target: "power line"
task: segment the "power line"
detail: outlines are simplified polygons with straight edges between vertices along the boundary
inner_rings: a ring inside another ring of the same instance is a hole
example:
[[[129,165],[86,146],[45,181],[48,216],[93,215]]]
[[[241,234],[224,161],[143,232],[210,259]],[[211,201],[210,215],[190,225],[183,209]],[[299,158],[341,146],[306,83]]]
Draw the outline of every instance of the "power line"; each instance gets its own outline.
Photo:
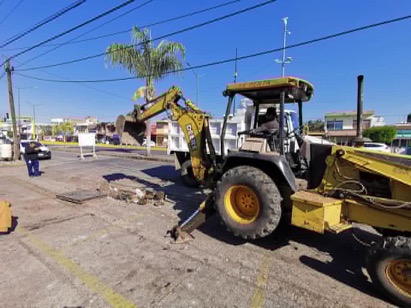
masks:
[[[112,93],[108,91],[96,88],[89,85],[82,84],[78,84],[86,88],[88,88],[98,92],[104,93],[109,95],[115,97],[125,100],[129,101],[131,99],[124,97],[120,96],[114,93]],[[42,72],[51,76],[52,76],[68,81],[69,79],[63,77],[43,70],[39,70]],[[0,75],[0,79],[2,79],[6,73],[5,71],[4,73],[1,77]],[[1,57],[5,58],[4,56],[0,55]],[[14,61],[18,63],[18,61],[14,60]],[[20,62],[19,64],[21,64]]]
[[[36,24],[29,29],[6,40],[6,42],[1,45],[0,44],[0,48],[4,47],[19,39],[32,32],[44,25],[63,15],[73,9],[77,7],[86,2],[86,0],[78,0],[78,1],[57,12]]]
[[[270,0],[265,2],[228,14],[199,24],[198,24],[164,35],[153,39],[150,41],[155,41],[166,38],[171,36],[189,31],[223,20],[237,15],[242,14],[269,4],[276,2],[278,0]],[[23,69],[18,70],[20,71],[27,71],[39,69],[43,68],[47,68],[71,64],[88,60],[106,55],[108,53],[105,52],[85,57],[64,62],[48,65],[29,68]],[[138,46],[140,44],[135,44],[128,47],[130,48]]]
[[[140,26],[142,28],[146,28],[155,26],[179,20],[184,18],[194,16],[206,12],[236,3],[242,0],[234,0],[232,1],[226,2],[218,5],[199,10],[163,20]],[[67,42],[67,44],[76,44],[85,42],[99,39],[117,35],[130,32],[133,28],[129,28],[129,29],[116,32],[89,38],[88,39],[78,40]],[[28,48],[30,47],[19,47],[21,48],[5,49],[3,50],[19,50]],[[47,47],[58,46],[61,44],[47,44],[42,47]],[[98,29],[98,27],[95,28]]]
[[[285,49],[289,49],[303,46],[335,38],[357,32],[380,26],[386,25],[391,23],[403,21],[411,18],[411,15],[407,15],[405,16],[396,18],[360,27],[355,28],[337,33],[294,44],[286,46]],[[283,50],[284,47],[279,47],[281,48],[272,49],[234,58],[211,62],[204,64],[193,66],[189,68],[185,69],[186,68],[170,71],[166,74],[191,70],[192,68],[197,69],[213,66],[229,63],[238,60],[243,60],[269,54]],[[90,83],[109,82],[122,81],[143,78],[148,77],[148,75],[138,75],[140,76],[135,76],[111,79],[91,80],[71,80],[71,82],[76,83]],[[44,79],[40,78],[19,73],[16,74],[29,78],[43,81],[56,82],[63,82],[63,81]]]
[[[0,22],[1,25],[15,10],[16,10],[24,0],[22,0],[18,2],[12,9]]]
[[[145,2],[132,9],[131,9],[124,13],[114,18],[113,18],[97,27],[93,28],[88,31],[84,33],[79,35],[72,39],[63,43],[59,44],[55,47],[28,60],[24,62],[20,65],[17,67],[23,66],[47,54],[68,44],[76,39],[81,37],[95,30],[100,28],[100,27],[110,23],[134,11],[141,8],[150,3],[154,1],[155,0],[149,0]]]
[[[2,5],[5,0],[2,0],[0,3],[0,7]]]
[[[56,39],[65,35],[86,25],[94,21],[114,12],[121,8],[130,4],[136,0],[129,0],[107,11],[80,24],[70,29],[52,37],[35,45],[16,54],[8,58],[12,59],[24,54],[46,43]],[[0,66],[4,65],[4,61]]]
[[[167,23],[189,17],[213,10],[226,6],[242,1],[240,0],[233,0],[235,1],[231,1],[227,2],[214,6],[199,10],[189,13],[170,18],[163,20],[151,23],[146,25],[142,25],[140,28],[146,28],[155,26]],[[129,29],[116,32],[109,34],[94,37],[82,40],[74,41],[70,43],[80,43],[107,37],[113,36],[130,32],[133,28],[129,28]]]

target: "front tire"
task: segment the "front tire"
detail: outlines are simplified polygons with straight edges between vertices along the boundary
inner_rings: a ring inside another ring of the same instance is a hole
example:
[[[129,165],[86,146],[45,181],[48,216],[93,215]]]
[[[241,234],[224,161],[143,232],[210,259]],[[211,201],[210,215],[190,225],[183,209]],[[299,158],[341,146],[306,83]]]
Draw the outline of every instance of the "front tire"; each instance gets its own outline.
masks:
[[[278,226],[280,222],[282,214],[281,203],[282,199],[279,191],[273,180],[265,173],[261,170],[257,168],[249,166],[239,166],[228,170],[217,184],[215,191],[215,205],[222,224],[226,227],[228,231],[245,239],[253,239],[267,236],[273,232]]]
[[[367,270],[374,284],[393,302],[402,307],[411,307],[411,238],[400,236],[397,237],[387,237],[376,243],[372,246],[368,253],[366,261],[367,266]]]

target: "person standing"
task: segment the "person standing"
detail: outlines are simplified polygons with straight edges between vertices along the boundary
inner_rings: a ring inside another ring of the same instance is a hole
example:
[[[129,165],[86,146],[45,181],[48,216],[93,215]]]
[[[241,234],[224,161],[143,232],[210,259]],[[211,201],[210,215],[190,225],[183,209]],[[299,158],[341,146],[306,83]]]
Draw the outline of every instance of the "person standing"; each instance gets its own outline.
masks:
[[[32,177],[36,177],[40,176],[39,170],[39,166],[38,153],[40,150],[37,146],[36,148],[36,143],[32,140],[25,148],[25,159],[28,170],[29,176]]]

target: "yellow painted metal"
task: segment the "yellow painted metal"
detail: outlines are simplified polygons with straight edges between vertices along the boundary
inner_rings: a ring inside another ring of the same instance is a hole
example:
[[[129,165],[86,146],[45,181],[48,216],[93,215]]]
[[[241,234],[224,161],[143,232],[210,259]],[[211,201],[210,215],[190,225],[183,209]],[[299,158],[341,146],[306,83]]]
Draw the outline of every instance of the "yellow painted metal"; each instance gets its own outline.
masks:
[[[253,189],[247,186],[243,185],[234,185],[229,188],[225,194],[224,199],[224,203],[226,211],[231,219],[238,223],[243,224],[249,224],[256,220],[259,215],[260,211],[260,203],[258,198],[256,194]]]
[[[13,227],[12,226],[12,219],[11,206],[10,202],[6,201],[0,201],[0,232],[7,232],[9,228]]]
[[[404,295],[411,298],[411,259],[398,259],[389,261],[385,268],[385,273],[388,280],[394,287]]]
[[[292,225],[314,231],[319,233],[323,233],[326,231],[331,231],[337,233],[346,229],[343,225],[346,225],[341,216],[343,200],[325,197],[315,192],[304,191],[300,191],[291,196],[293,201],[292,218]]]
[[[339,146],[335,146],[332,150],[332,154],[326,158],[327,167],[322,183],[317,190],[322,193],[332,190],[342,182],[348,180],[360,180],[360,172],[378,175],[389,179],[390,183],[390,188],[392,199],[406,201],[411,201],[411,165],[401,164],[391,160],[397,159],[398,161],[402,160],[409,160],[410,158],[402,155],[387,153],[379,153],[359,148]]]
[[[327,167],[321,185],[315,190],[319,196],[336,193],[336,189],[342,189],[336,195],[343,195],[341,211],[341,221],[357,222],[376,227],[400,231],[411,231],[411,213],[410,206],[403,204],[411,201],[411,165],[408,157],[399,155],[365,150],[361,148],[334,146],[331,153],[326,159]],[[323,209],[316,211],[313,203],[310,199],[304,203],[303,200],[293,197],[296,217],[294,219],[293,224],[304,227],[306,220],[318,227],[305,227],[322,231],[321,221]],[[386,195],[391,197],[383,198],[373,194],[372,184],[376,186],[380,191],[384,189],[382,185],[386,185]],[[364,184],[371,187],[369,191],[365,188]],[[364,174],[368,174],[367,180],[364,180]]]
[[[394,230],[411,232],[411,211],[406,209],[391,209],[372,207],[369,205],[354,201],[355,200],[345,199],[344,202],[343,215],[348,219],[353,222],[357,222],[376,227],[380,228],[384,228]]]
[[[314,86],[307,81],[299,78],[293,77],[284,77],[280,78],[261,80],[247,82],[243,82],[228,84],[226,89],[229,91],[257,90],[270,89],[289,88],[296,87],[294,88],[306,87],[306,91],[308,95],[308,100],[310,99],[314,90]]]
[[[169,90],[151,100],[145,104],[141,105],[136,105],[135,110],[133,115],[136,122],[143,122],[163,112],[168,111],[171,119],[177,121],[183,133],[189,148],[192,163],[193,175],[200,182],[204,182],[208,168],[210,168],[203,160],[204,149],[205,145],[205,132],[209,127],[209,115],[203,112],[189,100],[184,100],[185,106],[180,105],[178,102],[183,96],[181,89],[173,85]]]

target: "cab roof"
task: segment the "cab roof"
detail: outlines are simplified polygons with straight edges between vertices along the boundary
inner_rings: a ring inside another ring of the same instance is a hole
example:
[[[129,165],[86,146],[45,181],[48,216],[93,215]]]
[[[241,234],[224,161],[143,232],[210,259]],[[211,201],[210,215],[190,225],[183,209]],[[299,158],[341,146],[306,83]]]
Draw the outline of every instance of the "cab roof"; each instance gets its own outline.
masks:
[[[239,94],[252,100],[256,104],[279,103],[281,91],[285,91],[285,103],[291,103],[300,101],[305,102],[311,100],[314,90],[313,85],[307,81],[296,77],[281,77],[283,78],[278,78],[246,82],[234,83],[228,84],[226,89],[223,94],[226,96],[234,96],[235,94]]]

